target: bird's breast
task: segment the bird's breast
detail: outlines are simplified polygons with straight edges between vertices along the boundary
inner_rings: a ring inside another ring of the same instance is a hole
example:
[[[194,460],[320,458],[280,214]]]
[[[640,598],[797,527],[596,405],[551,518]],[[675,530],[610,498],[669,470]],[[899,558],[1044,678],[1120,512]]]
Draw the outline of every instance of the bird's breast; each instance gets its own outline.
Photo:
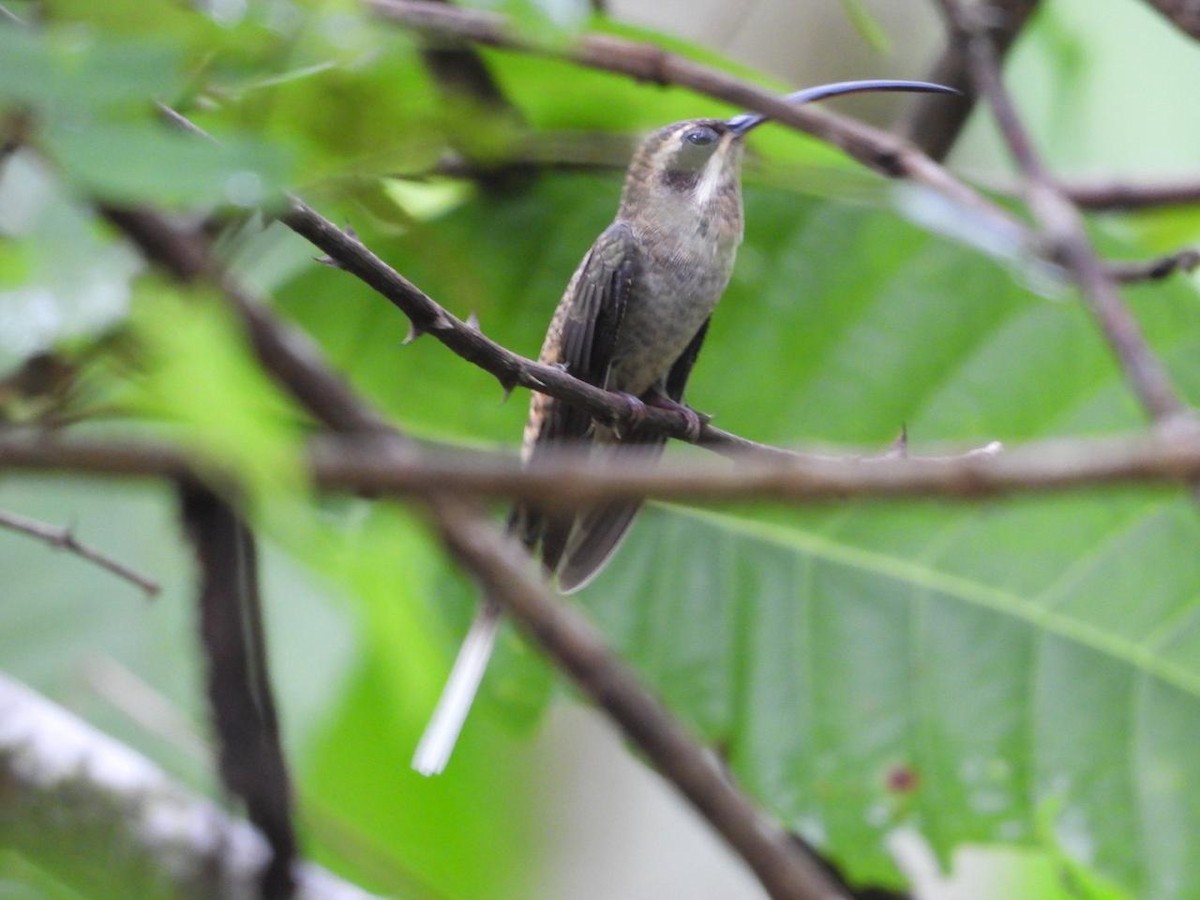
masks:
[[[725,237],[712,223],[699,219],[683,239],[664,240],[659,236],[641,242],[642,259],[620,329],[608,380],[608,388],[640,395],[664,378],[712,312],[728,284],[736,253],[736,236]]]

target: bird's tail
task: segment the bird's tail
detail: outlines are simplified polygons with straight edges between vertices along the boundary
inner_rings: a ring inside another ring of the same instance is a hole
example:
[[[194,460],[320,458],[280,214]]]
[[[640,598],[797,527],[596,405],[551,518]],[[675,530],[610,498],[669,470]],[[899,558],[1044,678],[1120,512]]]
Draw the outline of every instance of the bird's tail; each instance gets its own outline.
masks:
[[[432,716],[415,750],[412,763],[414,769],[424,775],[429,776],[441,773],[449,760],[489,662],[501,622],[501,611],[498,604],[484,600],[462,644],[448,679]]]

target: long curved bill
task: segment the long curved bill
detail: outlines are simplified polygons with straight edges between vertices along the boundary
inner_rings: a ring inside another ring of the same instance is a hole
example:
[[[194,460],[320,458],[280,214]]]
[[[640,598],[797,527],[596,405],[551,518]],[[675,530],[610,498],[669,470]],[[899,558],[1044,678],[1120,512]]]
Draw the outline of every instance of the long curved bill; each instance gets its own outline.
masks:
[[[899,92],[961,94],[958,90],[947,86],[928,82],[904,80],[869,79],[831,83],[808,88],[789,94],[785,99],[790,103],[798,105],[847,94],[871,92]],[[729,119],[727,125],[734,134],[742,136],[771,118],[757,113],[743,113]]]

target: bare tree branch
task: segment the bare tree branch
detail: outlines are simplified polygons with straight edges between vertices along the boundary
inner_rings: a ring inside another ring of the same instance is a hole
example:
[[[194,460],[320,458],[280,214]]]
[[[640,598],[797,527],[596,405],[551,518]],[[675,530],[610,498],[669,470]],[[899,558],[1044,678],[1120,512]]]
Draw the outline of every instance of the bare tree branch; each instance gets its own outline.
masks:
[[[160,590],[159,584],[128,566],[78,540],[70,528],[55,526],[8,512],[0,511],[0,526],[40,540],[54,548],[64,550],[89,561],[118,577],[133,584],[149,596],[155,596]]]
[[[834,900],[845,895],[817,862],[774,821],[761,813],[722,770],[715,756],[705,752],[690,733],[641,685],[636,676],[607,649],[599,635],[576,610],[549,595],[534,563],[520,545],[504,537],[479,514],[457,502],[443,499],[430,504],[439,530],[450,551],[485,586],[488,596],[500,602],[524,632],[619,725],[625,734],[752,868],[768,894],[777,900]]]
[[[1162,207],[1187,206],[1200,204],[1200,179],[1181,177],[1173,179],[1153,179],[1141,180],[1111,177],[1093,179],[1057,178],[1058,188],[1080,209],[1096,212],[1135,212]],[[986,189],[1011,196],[1019,195],[1024,187],[1015,183],[985,178],[978,180]]]
[[[1027,181],[1026,194],[1030,209],[1038,222],[1051,257],[1060,260],[1076,280],[1088,308],[1123,369],[1125,377],[1151,421],[1160,422],[1177,417],[1186,410],[1159,359],[1151,351],[1104,266],[1088,240],[1080,214],[1055,183],[1032,144],[1002,80],[996,57],[987,35],[956,0],[939,0],[955,39],[963,44],[979,93],[988,99],[1011,155]]]
[[[962,93],[961,97],[927,94],[911,98],[906,112],[897,123],[896,132],[914,143],[933,159],[941,161],[949,154],[975,106],[977,97],[962,43],[950,37],[942,55],[930,71],[929,80],[955,88]],[[1037,8],[1039,0],[985,0],[976,8],[992,40],[998,62],[1002,64],[1028,20]]]
[[[1061,187],[1072,201],[1081,208],[1098,211],[1134,211],[1165,206],[1192,205],[1200,203],[1200,179],[1181,179],[1143,182],[1122,180],[1071,181],[1060,182]]]
[[[194,481],[182,480],[178,487],[180,516],[195,553],[198,571],[197,603],[211,719],[216,737],[220,776],[227,789],[245,803],[248,818],[262,833],[271,847],[271,859],[263,869],[260,881],[262,900],[288,900],[296,886],[293,865],[298,855],[292,808],[292,792],[271,684],[260,596],[256,541],[248,526],[229,502]]]
[[[268,858],[266,843],[248,823],[230,818],[213,804],[172,782],[154,764],[13,680],[0,673],[0,778],[6,788],[0,792],[0,844],[51,864],[55,874],[89,896],[174,896],[225,900],[251,900],[258,896],[258,878]],[[366,900],[371,896],[312,864],[296,866],[296,900]]]
[[[992,446],[958,455],[922,457],[792,454],[785,458],[743,457],[734,465],[696,460],[675,460],[668,466],[647,468],[619,455],[607,462],[564,451],[534,469],[523,468],[514,456],[423,447],[411,442],[371,436],[326,437],[310,441],[303,461],[311,482],[317,489],[424,498],[437,494],[530,500],[546,506],[581,505],[607,500],[641,498],[708,503],[754,500],[797,505],[835,501],[916,498],[975,499],[1110,486],[1181,486],[1200,475],[1200,432],[1183,427],[1149,434],[1036,441],[1000,452]],[[111,477],[184,478],[198,471],[214,477],[212,460],[200,461],[176,445],[156,441],[56,440],[0,435],[0,469]]]

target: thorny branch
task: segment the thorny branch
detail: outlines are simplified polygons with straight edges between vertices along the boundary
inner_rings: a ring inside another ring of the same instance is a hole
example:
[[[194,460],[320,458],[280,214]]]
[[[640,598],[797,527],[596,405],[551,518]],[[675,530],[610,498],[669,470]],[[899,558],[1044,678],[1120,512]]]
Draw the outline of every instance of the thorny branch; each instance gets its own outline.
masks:
[[[52,547],[67,551],[91,562],[118,577],[132,583],[149,596],[155,596],[160,590],[159,584],[128,566],[78,540],[70,528],[55,526],[8,512],[0,511],[0,526],[42,541]]]
[[[205,279],[216,285],[242,321],[253,348],[266,369],[307,409],[322,422],[335,430],[361,432],[389,432],[390,428],[380,415],[363,403],[340,376],[324,364],[320,351],[308,336],[280,321],[269,309],[223,274],[213,258],[207,239],[203,234],[180,229],[164,216],[147,208],[129,209],[106,207],[103,211],[108,220],[131,240],[149,260],[160,265],[181,283]]]
[[[786,458],[743,457],[733,466],[689,459],[651,470],[617,455],[608,463],[564,451],[530,471],[508,454],[458,452],[369,434],[317,438],[308,443],[302,459],[310,481],[317,489],[425,498],[439,494],[531,500],[544,505],[583,505],[605,499],[642,498],[709,503],[753,500],[794,505],[853,499],[939,498],[964,500],[1105,486],[1183,485],[1200,476],[1200,433],[1189,428],[1109,438],[1074,438],[1033,442],[1002,451],[990,446],[962,454],[938,457],[868,457],[852,455],[793,454]],[[174,444],[150,441],[52,440],[0,434],[0,468],[92,476],[174,479],[222,474],[211,460],[200,460]]]
[[[494,375],[506,391],[521,386],[547,394],[577,406],[605,424],[625,425],[633,421],[635,413],[624,398],[574,377],[561,368],[541,364],[515,354],[484,335],[478,327],[458,319],[377,256],[351,233],[336,226],[296,197],[291,199],[288,209],[279,220],[326,253],[336,265],[359,278],[400,309],[412,322],[412,335],[429,334],[463,358]],[[787,451],[760,444],[705,423],[698,443],[719,453],[752,452],[778,455]],[[682,414],[648,407],[639,417],[640,427],[681,439],[688,439],[688,424]]]

